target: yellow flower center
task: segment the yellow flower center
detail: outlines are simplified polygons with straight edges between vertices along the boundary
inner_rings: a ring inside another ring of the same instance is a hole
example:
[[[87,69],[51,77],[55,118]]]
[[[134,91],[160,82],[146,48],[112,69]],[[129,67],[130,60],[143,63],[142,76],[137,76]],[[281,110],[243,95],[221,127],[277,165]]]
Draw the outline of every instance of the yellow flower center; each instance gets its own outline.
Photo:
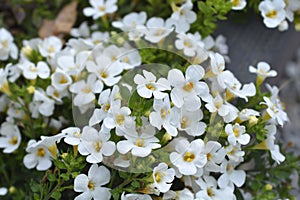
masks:
[[[120,114],[117,114],[116,117],[116,121],[118,125],[122,125],[124,123],[125,119],[124,115]]]
[[[210,161],[212,157],[212,156],[209,152],[207,155],[207,160]]]
[[[99,6],[98,9],[100,12],[104,12],[105,10],[105,6]]]
[[[104,105],[103,109],[106,113],[110,108],[110,104],[108,103]]]
[[[87,94],[91,92],[91,88],[88,86],[86,87],[81,90],[82,92]]]
[[[89,190],[94,190],[95,189],[95,185],[91,180],[90,182],[89,180],[88,185]]]
[[[161,114],[161,118],[163,119],[167,118],[166,117],[170,112],[170,110],[161,109],[160,114]]]
[[[30,71],[35,72],[37,72],[37,68],[31,65],[30,68],[29,66]]]
[[[146,88],[153,91],[155,90],[155,87],[151,84],[146,84]]]
[[[60,84],[64,84],[68,83],[68,81],[66,77],[64,76],[62,76],[59,82]]]
[[[8,48],[8,45],[9,41],[7,40],[2,41],[1,43],[4,48]]]
[[[10,144],[15,145],[18,143],[18,138],[15,136],[13,136],[9,141]]]
[[[154,174],[155,180],[157,183],[158,183],[162,181],[162,176],[166,176],[164,175],[166,174],[157,172]]]
[[[184,90],[188,92],[191,92],[194,88],[194,84],[191,82],[187,82],[183,87]]]
[[[55,51],[54,47],[51,45],[48,50],[50,53],[54,53]]]
[[[102,142],[100,141],[96,141],[98,142],[93,142],[93,145],[96,151],[99,152],[101,150],[102,146]]]
[[[183,159],[184,159],[184,161],[188,162],[192,162],[195,158],[195,154],[194,154],[190,152],[186,152]]]
[[[184,116],[181,121],[181,128],[183,129],[187,128],[189,124],[188,123],[188,118]]]
[[[241,134],[239,134],[239,129],[235,128],[233,128],[233,132],[236,138],[237,137]]]
[[[232,2],[233,6],[237,6],[240,5],[241,1],[240,3],[240,0],[233,0]]]
[[[107,72],[100,70],[99,73],[102,78],[107,78],[108,76]]]
[[[207,195],[211,197],[215,196],[214,195],[213,191],[210,187],[208,190],[207,188]]]
[[[144,138],[140,139],[139,137],[137,140],[136,138],[136,145],[139,147],[143,147],[143,146],[145,142]]]
[[[269,11],[266,15],[267,17],[272,18],[276,18],[277,14],[277,11],[276,10],[273,10]]]
[[[36,155],[40,157],[44,157],[45,155],[45,150],[42,148],[38,148]]]
[[[188,47],[188,48],[192,47],[192,43],[191,45],[190,41],[186,40],[184,42],[184,46]]]

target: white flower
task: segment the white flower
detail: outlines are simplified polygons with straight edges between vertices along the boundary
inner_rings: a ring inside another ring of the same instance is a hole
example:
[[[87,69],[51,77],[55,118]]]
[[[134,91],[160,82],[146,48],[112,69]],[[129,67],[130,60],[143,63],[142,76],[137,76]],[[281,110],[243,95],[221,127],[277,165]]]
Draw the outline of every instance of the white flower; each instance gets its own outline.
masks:
[[[244,9],[247,3],[246,0],[231,0],[232,4],[232,10],[240,10]]]
[[[67,89],[67,88],[71,83],[72,85],[72,78],[67,74],[65,72],[58,69],[51,75],[51,83],[53,87],[59,91],[61,91]]]
[[[60,51],[62,47],[62,43],[60,39],[59,38],[54,36],[50,36],[50,37],[44,39],[41,44],[38,45],[38,48],[40,52],[43,57],[48,57],[53,58],[55,54],[59,52]]]
[[[190,65],[187,69],[186,74],[186,78],[181,71],[177,69],[173,69],[169,71],[168,76],[168,80],[173,87],[174,87],[171,92],[171,99],[173,103],[174,103],[176,107],[181,108],[186,101],[188,105],[187,108],[190,111],[194,111],[200,108],[201,104],[200,97],[206,100],[209,95],[209,88],[205,82],[200,81],[204,75],[204,70],[202,66],[198,65]]]
[[[275,120],[275,122],[282,126],[283,126],[283,124],[289,120],[287,115],[286,112],[284,112],[281,106],[281,103],[280,103],[276,101],[274,103],[274,98],[273,100],[267,97],[263,97],[263,98],[265,102],[260,103],[268,106],[267,110],[266,111],[270,118],[274,120]]]
[[[234,193],[233,195],[234,187],[229,187],[218,189],[217,186],[217,182],[214,177],[210,176],[202,176],[204,177],[197,180],[196,181],[198,185],[199,185],[201,189],[200,191],[196,193],[196,200],[222,200],[220,199],[233,200],[234,198]]]
[[[5,66],[5,71],[7,71],[7,77],[9,81],[13,83],[14,82],[21,76],[22,72],[22,71],[18,66],[18,64],[14,64],[10,63]]]
[[[159,99],[161,99],[168,95],[166,94],[168,93],[164,93],[161,91],[169,90],[171,89],[170,85],[167,79],[163,78],[159,78],[157,82],[156,83],[156,78],[154,74],[145,70],[143,70],[143,72],[144,78],[142,75],[138,74],[135,75],[134,80],[134,81],[137,85],[137,92],[141,97],[146,98],[151,98],[153,93],[154,98]]]
[[[300,1],[296,0],[287,0],[286,2],[285,0],[286,8],[285,6],[286,14],[286,18],[291,22],[295,21],[294,20],[294,13],[298,10],[300,9]]]
[[[217,53],[211,53],[209,54],[210,60],[211,71],[214,76],[216,76],[217,82],[221,88],[225,89],[226,87],[225,83],[224,81],[226,77],[226,73],[224,73],[225,66],[225,62],[224,58],[221,54]]]
[[[286,17],[286,13],[284,9],[285,7],[285,2],[282,0],[263,0],[265,1],[261,1],[258,8],[259,8],[264,19],[264,24],[269,28],[274,28],[278,26],[285,18]]]
[[[38,171],[44,171],[50,168],[52,164],[51,159],[51,155],[46,146],[41,143],[41,141],[37,142],[34,140],[30,140],[28,143],[26,150],[29,154],[25,155],[24,159],[23,160],[24,165],[29,169],[36,167]]]
[[[87,22],[85,21],[83,22],[82,22],[78,28],[72,28],[70,32],[70,35],[74,37],[89,37],[90,33],[90,30]]]
[[[81,73],[84,68],[89,55],[89,52],[85,51],[83,51],[76,54],[75,59],[73,55],[65,54],[62,53],[62,54],[57,55],[57,62],[58,68],[69,75],[72,75],[77,76]]]
[[[189,189],[185,188],[183,190],[175,191],[177,192],[170,190],[163,195],[163,200],[194,200],[194,195]]]
[[[134,13],[136,12],[131,12],[131,13],[125,16],[122,21],[118,21],[112,22],[112,26],[113,26],[120,29],[125,32],[128,32],[129,39],[132,40],[136,39],[142,36],[143,35],[142,30],[143,29],[145,28],[144,24],[145,24],[147,17],[147,16],[146,12]]]
[[[207,159],[207,162],[205,166],[205,170],[211,172],[220,172],[220,167],[218,164],[222,163],[224,161],[226,153],[225,149],[224,148],[223,149],[221,144],[215,141],[208,141],[205,145],[205,149],[203,150],[206,155]]]
[[[285,160],[285,157],[280,151],[279,145],[275,145],[273,150],[270,150],[272,159],[274,160],[279,164]]]
[[[104,32],[96,31],[97,32],[93,32],[91,35],[91,38],[90,38],[92,41],[94,45],[100,45],[104,43],[108,43],[110,38],[110,36],[108,32]]]
[[[100,55],[95,58],[95,62],[91,61],[89,61],[86,63],[88,71],[95,74],[101,80],[107,85],[110,86],[112,86],[118,82],[121,78],[121,76],[118,76],[123,70],[121,66],[116,64],[118,63],[116,62],[112,62],[110,58],[106,56],[102,55]]]
[[[49,98],[42,89],[36,89],[33,96],[33,100],[30,104],[30,111],[32,112],[32,116],[33,118],[37,118],[38,117],[38,113],[42,114],[44,116],[48,117],[52,115],[55,107],[55,101]]]
[[[184,131],[189,135],[194,136],[198,136],[202,135],[205,131],[206,127],[206,123],[199,121],[203,119],[203,113],[201,109],[196,110],[194,111],[190,111],[185,108],[187,107],[183,107],[180,109],[175,107],[172,109],[171,116],[171,124],[176,127],[180,130]]]
[[[65,134],[64,142],[70,145],[76,146],[74,145],[79,145],[81,141],[81,132],[79,128],[75,127],[70,127],[65,129],[64,130],[63,128],[62,133]]]
[[[225,147],[226,153],[226,154],[230,160],[230,161],[239,162],[243,162],[244,158],[243,157],[245,154],[245,152],[241,150],[241,144],[239,144],[235,145],[236,146],[230,145]]]
[[[160,141],[154,136],[155,134],[155,128],[145,122],[143,126],[141,127],[137,127],[133,125],[128,129],[123,129],[124,133],[123,134],[127,140],[122,140],[117,143],[117,149],[121,154],[125,154],[130,151],[131,151],[132,155],[140,157],[145,157],[149,155],[151,153],[152,149],[156,149],[161,147],[161,145],[157,143]]]
[[[221,173],[224,173],[219,177],[218,182],[218,186],[219,184],[220,188],[225,188],[229,185],[227,184],[234,183],[237,187],[241,187],[244,184],[246,179],[246,175],[245,171],[241,170],[235,170],[236,163],[231,161],[224,161],[221,165]]]
[[[116,4],[117,2],[117,0],[89,0],[89,4],[90,3],[92,7],[90,7],[84,8],[83,12],[85,16],[93,16],[93,18],[94,20],[99,18],[107,14],[115,12],[118,8]]]
[[[102,166],[98,167],[97,164],[93,164],[90,168],[88,172],[88,176],[84,175],[86,174],[81,174],[76,177],[74,181],[74,191],[77,192],[81,192],[83,193],[76,197],[75,198],[74,200],[92,200],[90,199],[99,200],[110,200],[111,196],[110,189],[102,186],[110,182],[110,172],[106,167]]]
[[[211,98],[205,106],[211,113],[218,112],[218,116],[219,114],[222,118],[223,117],[224,122],[228,123],[231,122],[237,118],[238,114],[238,109],[234,106],[231,104],[227,102],[226,102],[218,93],[215,98]]]
[[[151,196],[146,194],[126,194],[125,196],[125,193],[122,193],[121,200],[152,200]]]
[[[260,113],[258,111],[251,109],[246,108],[242,110],[239,113],[238,120],[239,122],[243,122],[249,120],[249,122],[254,118],[252,117],[260,116]]]
[[[177,35],[177,39],[178,38],[175,42],[175,47],[180,50],[183,50],[184,54],[184,55],[188,56],[192,56],[191,57],[196,55],[196,52],[199,47],[204,47],[204,43],[201,41],[201,37],[199,33],[197,32],[193,34],[189,33],[185,34],[181,34],[183,33]]]
[[[13,59],[17,59],[18,55],[18,51],[17,47],[13,42],[14,39],[10,32],[8,32],[5,28],[1,28],[0,31],[0,60],[2,60],[3,61],[8,59],[10,55]]]
[[[87,81],[82,80],[74,83],[69,88],[71,92],[76,94],[75,98],[74,99],[74,105],[79,106],[85,105],[91,103],[95,98],[95,93],[99,93],[102,91],[103,87],[103,83],[99,80],[97,79],[96,75],[92,74],[90,74],[87,79]]]
[[[169,27],[171,26],[165,22],[162,18],[154,17],[152,17],[147,21],[146,26],[147,27],[145,31],[145,39],[153,43],[157,43],[167,36],[171,33],[173,29]]]
[[[99,123],[107,117],[111,112],[111,108],[115,106],[116,105],[121,106],[121,102],[120,99],[117,99],[116,96],[119,92],[119,88],[118,86],[114,86],[112,90],[112,91],[109,89],[107,89],[102,92],[101,93],[98,100],[98,104],[102,107],[100,109],[96,108],[93,113],[89,121],[89,125],[92,126],[98,123]]]
[[[16,150],[19,146],[21,141],[21,135],[19,130],[17,126],[9,122],[5,122],[1,125],[0,134],[1,132],[0,143],[0,148],[4,148],[3,152],[6,153],[11,153]]]
[[[224,72],[225,76],[224,82],[226,86],[226,98],[227,100],[231,100],[233,97],[237,96],[237,97],[245,99],[245,101],[248,101],[248,97],[254,96],[256,93],[256,89],[254,84],[252,83],[242,85],[234,75],[230,71],[226,71]]]
[[[83,129],[81,137],[81,142],[78,147],[78,150],[81,155],[88,155],[86,159],[88,163],[97,163],[102,162],[103,158],[103,154],[105,156],[110,156],[115,152],[116,146],[115,148],[115,143],[111,141],[109,141],[110,135],[111,134],[106,134],[100,131],[98,131],[94,128],[93,127],[85,126]]]
[[[29,61],[25,60],[24,62],[19,64],[18,67],[22,70],[23,76],[27,79],[33,80],[39,77],[43,79],[44,79],[48,78],[50,74],[50,70],[47,64],[46,63],[41,61],[37,63],[37,65]]]
[[[120,103],[112,105],[111,109],[111,113],[104,119],[103,123],[106,128],[111,129],[112,129],[116,127],[116,134],[118,135],[122,135],[120,129],[125,128],[129,128],[133,126],[134,125],[134,121],[132,117],[130,116],[131,112],[131,110],[127,107],[121,107],[121,104]]]
[[[204,142],[200,139],[196,139],[190,143],[186,140],[180,140],[175,147],[176,152],[172,152],[170,155],[170,160],[172,164],[176,166],[181,174],[186,175],[191,175],[196,174],[197,170],[197,168],[202,168],[207,162],[207,158],[203,151],[204,147]]]
[[[160,163],[158,166],[154,167],[152,175],[152,177],[154,181],[153,185],[161,192],[163,193],[167,192],[170,188],[172,184],[171,184],[174,179],[175,174],[175,170],[171,168],[169,169],[168,170],[168,165],[165,163]]]
[[[4,187],[0,187],[0,196],[5,196],[7,194],[8,190],[8,189]]]
[[[225,131],[228,136],[228,142],[233,145],[236,145],[237,142],[243,145],[245,145],[249,143],[250,139],[250,135],[245,133],[246,129],[245,126],[242,126],[237,123],[235,125],[227,124],[225,127]]]
[[[178,134],[176,127],[171,124],[171,108],[170,101],[168,96],[161,100],[155,99],[154,98],[154,102],[153,106],[154,112],[151,112],[149,116],[149,118],[151,125],[152,125],[158,129],[161,130],[161,126],[162,127],[166,130],[168,134],[174,137]]]
[[[174,6],[173,13],[171,16],[171,23],[175,25],[176,27],[176,32],[180,33],[181,32],[185,33],[186,32],[190,29],[190,24],[191,24],[196,21],[197,17],[196,13],[192,10],[193,8],[193,4],[191,0],[187,0],[186,2],[179,7]]]
[[[257,64],[257,69],[252,66],[249,66],[249,71],[252,73],[256,73],[258,77],[258,79],[261,79],[262,81],[266,78],[269,77],[273,77],[277,76],[277,72],[274,70],[269,70],[271,69],[269,64],[263,61],[262,61]]]
[[[56,104],[61,104],[63,103],[62,98],[68,96],[69,93],[68,92],[65,88],[65,90],[58,90],[51,85],[49,85],[46,90],[46,94],[56,101]]]

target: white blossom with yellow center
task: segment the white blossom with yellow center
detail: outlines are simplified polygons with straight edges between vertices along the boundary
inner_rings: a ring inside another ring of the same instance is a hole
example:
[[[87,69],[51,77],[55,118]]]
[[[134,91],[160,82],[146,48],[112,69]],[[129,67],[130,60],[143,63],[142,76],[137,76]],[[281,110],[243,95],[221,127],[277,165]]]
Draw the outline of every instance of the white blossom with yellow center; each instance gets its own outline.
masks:
[[[184,175],[194,175],[197,173],[197,169],[201,169],[207,162],[207,157],[203,150],[204,150],[204,142],[200,139],[196,139],[190,143],[185,139],[183,139],[176,142],[175,148],[176,152],[172,152],[170,155],[170,160],[173,165],[177,167],[179,172]]]
[[[88,175],[83,174],[77,175],[74,181],[74,188],[75,192],[81,192],[81,194],[77,196],[76,196],[74,200],[83,200],[81,199],[88,200],[94,199],[97,200],[110,200],[111,196],[110,189],[102,186],[107,184],[110,180],[110,172],[106,167],[102,166],[97,167],[99,166],[97,164],[93,164],[90,168],[88,172]]]
[[[284,9],[286,5],[284,1],[285,0],[265,0],[261,2],[260,3],[258,9],[259,9],[264,19],[263,21],[265,25],[269,28],[274,28],[278,26],[284,21],[286,17],[286,13]]]
[[[98,163],[102,162],[103,158],[103,154],[105,156],[110,156],[115,152],[116,146],[115,148],[115,143],[111,141],[109,141],[110,135],[109,133],[105,133],[102,131],[98,131],[94,128],[93,127],[85,126],[83,129],[81,137],[81,141],[79,144],[78,149],[79,153],[83,155],[87,155],[87,159],[86,157],[87,162],[92,163]]]
[[[153,186],[157,188],[160,192],[164,193],[168,191],[169,191],[170,188],[174,179],[175,174],[175,170],[171,168],[169,169],[168,170],[168,165],[165,163],[160,163],[158,166],[154,167],[152,175],[153,181]]]

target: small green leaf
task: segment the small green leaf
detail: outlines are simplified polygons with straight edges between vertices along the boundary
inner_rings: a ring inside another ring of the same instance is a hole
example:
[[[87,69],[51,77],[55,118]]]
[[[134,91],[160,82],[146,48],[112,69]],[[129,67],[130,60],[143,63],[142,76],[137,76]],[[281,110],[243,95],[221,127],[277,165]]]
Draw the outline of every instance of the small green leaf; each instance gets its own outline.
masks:
[[[61,193],[57,191],[56,191],[52,193],[51,196],[53,198],[56,200],[59,200],[61,197]]]

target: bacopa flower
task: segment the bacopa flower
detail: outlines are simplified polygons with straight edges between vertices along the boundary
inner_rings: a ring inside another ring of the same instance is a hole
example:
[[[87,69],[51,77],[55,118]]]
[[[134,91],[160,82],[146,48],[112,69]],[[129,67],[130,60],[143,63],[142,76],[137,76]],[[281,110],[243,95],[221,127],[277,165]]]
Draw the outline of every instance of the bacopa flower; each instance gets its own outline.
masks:
[[[136,127],[134,123],[130,128],[124,129],[123,128],[124,133],[123,134],[127,140],[122,140],[117,143],[117,149],[121,154],[125,154],[130,151],[131,151],[132,155],[140,157],[145,157],[149,155],[151,153],[152,149],[156,149],[161,147],[160,143],[158,145],[159,139],[154,136],[155,134],[155,128],[150,125],[149,123],[145,122],[143,126],[144,127]]]
[[[115,143],[111,141],[109,141],[110,135],[111,134],[106,134],[100,131],[98,131],[94,128],[93,127],[85,126],[83,129],[81,137],[81,142],[78,147],[79,153],[83,155],[87,155],[87,159],[86,157],[87,162],[92,163],[97,163],[102,162],[103,158],[103,155],[107,156],[111,156],[115,151],[116,147],[115,148]]]
[[[117,0],[89,0],[89,4],[90,3],[92,7],[88,7],[83,10],[84,15],[89,17],[92,16],[94,20],[99,18],[107,14],[115,12],[118,8],[116,4],[117,2]]]
[[[250,135],[245,133],[246,129],[246,127],[238,125],[237,123],[233,125],[229,124],[228,123],[225,127],[225,131],[228,135],[228,142],[233,145],[236,145],[237,142],[243,145],[245,145],[249,143],[250,139]]]
[[[99,200],[109,200],[111,197],[110,189],[102,186],[107,184],[110,180],[110,172],[106,167],[102,166],[98,167],[98,165],[97,164],[93,164],[90,168],[88,172],[88,176],[84,174],[81,174],[76,177],[74,181],[74,191],[77,192],[81,192],[83,193],[74,198],[76,199],[74,200],[92,200],[90,199]]]
[[[229,185],[227,184],[233,183],[237,186],[240,187],[244,184],[246,179],[246,175],[245,171],[241,170],[237,170],[235,169],[236,163],[231,161],[224,161],[221,165],[221,173],[224,173],[219,177],[218,182],[218,186],[219,184],[220,188],[225,188]]]
[[[171,89],[170,85],[167,79],[163,78],[159,78],[157,82],[156,83],[156,78],[154,74],[145,70],[143,70],[143,72],[144,78],[143,76],[139,74],[135,75],[134,80],[134,81],[137,85],[137,93],[142,97],[147,98],[151,98],[153,94],[153,96],[157,99],[161,99],[163,98],[168,94],[161,91],[169,90]]]
[[[240,10],[244,9],[247,3],[247,1],[245,0],[231,0],[232,4],[232,9],[235,10]]]
[[[43,79],[44,79],[48,78],[50,74],[50,70],[47,64],[46,63],[41,61],[36,64],[38,65],[36,65],[33,63],[28,61],[24,61],[24,62],[18,65],[18,67],[22,70],[23,76],[27,79],[33,80],[39,77]]]
[[[6,29],[2,28],[0,30],[0,60],[6,60],[10,57],[9,56],[15,59],[18,57],[18,51],[17,47],[13,42],[13,37]]]
[[[170,188],[172,184],[171,183],[174,179],[175,174],[175,170],[171,168],[169,169],[168,170],[168,165],[165,163],[161,163],[153,169],[152,177],[154,182],[153,184],[159,191],[163,193],[167,192]]]
[[[258,8],[259,8],[264,19],[264,24],[269,28],[274,28],[276,27],[285,19],[286,15],[284,8],[285,8],[285,4],[283,0],[263,0],[265,1],[261,1]]]
[[[177,35],[177,39],[178,38],[175,42],[175,47],[180,50],[183,50],[184,54],[184,55],[188,56],[192,56],[191,57],[196,55],[196,52],[199,47],[204,47],[204,43],[201,41],[201,37],[199,33],[197,32],[193,34],[189,33],[185,34],[181,34],[183,33]]]
[[[103,87],[103,83],[99,80],[97,79],[96,75],[92,74],[90,74],[87,79],[87,81],[83,80],[74,83],[70,86],[70,90],[71,92],[76,94],[76,95],[74,99],[74,105],[79,106],[88,104],[92,102],[95,98],[95,93],[99,93],[102,91]]]
[[[204,147],[204,142],[200,139],[196,139],[190,143],[186,140],[180,140],[175,147],[176,152],[172,152],[170,155],[170,160],[172,164],[176,166],[181,174],[186,175],[192,175],[196,174],[197,170],[198,169],[203,167],[207,162],[207,158],[203,151]]]
[[[5,122],[1,125],[0,132],[1,135],[0,140],[0,148],[4,148],[3,152],[6,153],[11,153],[16,150],[19,146],[21,141],[21,135],[19,130],[17,126],[9,122]]]
[[[173,28],[172,30],[171,25],[166,22],[161,18],[155,17],[153,17],[149,19],[146,24],[146,30],[144,30],[145,35],[145,39],[153,43],[157,43],[160,41],[172,32]]]
[[[206,99],[209,95],[209,90],[207,84],[201,81],[199,81],[203,78],[204,74],[204,69],[199,65],[192,65],[190,66],[189,66],[186,72],[186,78],[180,70],[176,69],[173,69],[169,71],[168,76],[168,80],[173,87],[174,87],[171,92],[171,99],[173,103],[174,103],[176,107],[181,108],[185,102],[189,102],[188,105],[188,110],[193,111],[199,109],[201,105],[201,102],[199,97]]]
[[[126,196],[124,192],[121,197],[121,200],[152,200],[151,196],[150,195],[142,194],[126,194]]]
[[[224,199],[233,200],[234,198],[234,193],[233,195],[234,187],[229,187],[218,189],[217,186],[217,182],[214,177],[210,176],[202,176],[204,177],[197,180],[196,179],[196,183],[200,186],[201,190],[200,191],[196,193],[196,200],[215,200]]]
[[[36,167],[38,171],[43,171],[49,169],[52,165],[51,158],[51,154],[45,145],[42,144],[42,141],[35,142],[37,141],[34,140],[30,140],[28,143],[26,150],[29,153],[24,157],[23,161],[24,165],[29,169]]]
[[[43,57],[48,57],[53,58],[55,54],[59,52],[60,51],[62,47],[62,43],[60,39],[54,36],[50,36],[50,37],[44,39],[38,46],[38,48],[40,52]]]
[[[257,75],[257,84],[260,85],[265,79],[265,78],[269,77],[273,77],[277,76],[277,72],[274,70],[269,70],[271,69],[269,64],[265,62],[262,61],[257,64],[257,70],[255,67],[251,66],[249,66],[249,71],[252,73],[256,73]]]

